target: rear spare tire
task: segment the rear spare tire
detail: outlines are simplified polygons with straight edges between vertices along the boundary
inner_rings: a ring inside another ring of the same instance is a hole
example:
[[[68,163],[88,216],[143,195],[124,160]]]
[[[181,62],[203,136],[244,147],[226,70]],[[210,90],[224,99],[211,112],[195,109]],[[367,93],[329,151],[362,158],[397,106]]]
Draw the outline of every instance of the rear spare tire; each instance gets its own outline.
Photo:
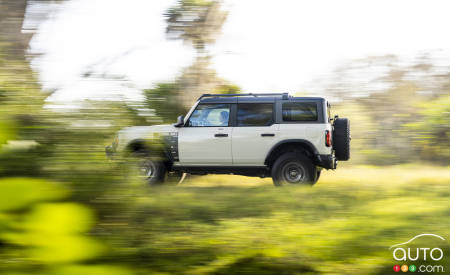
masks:
[[[351,141],[350,132],[350,121],[346,118],[338,118],[334,120],[333,143],[333,147],[335,154],[337,160],[346,161],[350,159],[350,139]]]

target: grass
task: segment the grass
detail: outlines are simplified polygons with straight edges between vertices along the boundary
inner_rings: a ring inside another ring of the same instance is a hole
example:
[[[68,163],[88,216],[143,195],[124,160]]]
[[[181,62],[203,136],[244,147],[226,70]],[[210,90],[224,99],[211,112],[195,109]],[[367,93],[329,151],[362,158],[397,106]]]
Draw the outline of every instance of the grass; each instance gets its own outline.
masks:
[[[324,171],[320,180],[314,188],[293,186],[278,188],[274,187],[271,180],[236,176],[207,176],[190,178],[180,185],[154,188],[132,185],[116,193],[124,203],[124,208],[118,210],[119,214],[110,218],[110,227],[107,222],[102,228],[113,236],[121,236],[120,240],[106,236],[117,256],[134,266],[143,274],[149,272],[164,274],[318,274],[384,274],[391,271],[395,262],[389,249],[391,245],[406,241],[420,233],[434,233],[445,237],[449,237],[450,203],[449,197],[450,169],[446,167],[408,165],[388,167],[342,167],[335,171]],[[448,254],[448,244],[445,248]]]

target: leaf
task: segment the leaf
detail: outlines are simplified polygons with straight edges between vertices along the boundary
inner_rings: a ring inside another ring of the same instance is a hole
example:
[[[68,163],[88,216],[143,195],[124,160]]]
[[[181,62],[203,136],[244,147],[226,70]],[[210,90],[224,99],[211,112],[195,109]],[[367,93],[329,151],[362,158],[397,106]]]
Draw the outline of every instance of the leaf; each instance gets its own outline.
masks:
[[[61,199],[67,196],[68,190],[60,184],[55,183],[40,179],[24,178],[4,178],[0,180],[0,211],[6,211],[20,209],[27,207],[34,203],[44,201]]]

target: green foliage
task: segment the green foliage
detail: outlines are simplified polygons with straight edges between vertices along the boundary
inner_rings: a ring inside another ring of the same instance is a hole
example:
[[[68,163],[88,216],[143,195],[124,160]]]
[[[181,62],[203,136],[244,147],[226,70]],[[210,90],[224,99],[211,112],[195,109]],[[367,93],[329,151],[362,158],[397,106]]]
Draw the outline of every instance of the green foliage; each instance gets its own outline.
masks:
[[[164,122],[172,123],[175,122],[178,116],[186,114],[187,110],[185,108],[183,104],[179,99],[179,95],[182,91],[180,89],[180,85],[175,82],[170,83],[161,83],[157,84],[155,88],[145,90],[144,92],[146,99],[146,103],[149,108],[154,111],[156,116],[158,117]]]
[[[179,80],[178,82],[158,83],[155,88],[144,90],[144,94],[146,99],[146,107],[150,109],[154,112],[154,123],[174,123],[179,115],[185,115],[189,109],[187,108],[185,103],[180,100],[184,92]],[[218,85],[216,89],[212,91],[205,91],[205,93],[230,94],[238,93],[241,91],[239,86],[231,84],[221,84],[223,85]]]
[[[443,163],[448,163],[450,159],[450,96],[445,95],[435,99],[417,104],[418,113],[413,122],[404,124],[404,127],[413,134],[413,143],[420,152],[423,159],[430,160],[436,160]]]
[[[336,69],[325,93],[338,99],[337,110],[333,112],[343,117],[349,117],[351,121],[352,143],[352,163],[367,163],[379,165],[388,165],[411,162],[416,162],[421,160],[430,161],[440,164],[447,164],[449,159],[448,132],[449,119],[448,111],[450,104],[448,99],[449,75],[449,67],[436,64],[426,55],[419,57],[410,64],[401,63],[398,57],[392,55],[376,56],[351,61]]]
[[[104,250],[103,246],[94,239],[83,234],[89,230],[93,224],[93,219],[91,210],[73,203],[48,203],[36,205],[29,214],[25,215],[24,219],[16,229],[18,232],[6,234],[4,239],[9,243],[18,245],[23,247],[22,252],[25,257],[44,264],[54,264],[78,262],[82,260],[91,259],[96,257]]]
[[[32,269],[38,274],[50,274],[56,264],[69,264],[68,266],[58,265],[60,270],[72,269],[72,264],[80,261],[94,258],[105,251],[105,246],[93,238],[85,235],[94,224],[94,218],[91,210],[76,203],[57,202],[67,197],[68,193],[67,188],[58,183],[54,183],[40,179],[18,178],[2,178],[0,182],[0,240],[1,245],[0,254],[2,261],[0,265],[0,273],[5,274],[17,274],[26,273]],[[77,270],[96,270],[113,271],[119,274],[130,274],[117,269],[113,266],[106,267],[100,266],[80,266]]]
[[[220,85],[214,92],[214,93],[223,94],[237,94],[241,92],[241,88],[237,85],[231,84],[223,84],[225,85]]]
[[[0,145],[4,144],[5,143],[9,140],[13,139],[15,135],[15,128],[12,124],[11,122],[4,121],[0,121],[0,130],[1,128],[0,135]]]
[[[417,95],[417,87],[405,85],[385,92],[354,100],[346,100],[332,107],[332,113],[337,114],[341,117],[347,117],[351,120],[352,150],[352,163],[366,163],[380,165],[389,165],[402,163],[415,162],[421,160],[433,162],[439,164],[447,164],[450,159],[450,138],[449,119],[450,102],[448,94],[437,97],[430,97]]]
[[[74,274],[82,270],[85,274],[130,274],[127,267],[118,267],[114,264],[96,264],[91,262],[105,256],[109,248],[96,237],[90,235],[96,222],[93,210],[85,204],[105,190],[104,185],[114,185],[115,170],[105,162],[103,147],[105,140],[126,123],[133,124],[137,123],[136,115],[125,108],[108,106],[107,110],[99,108],[81,113],[68,112],[56,113],[43,107],[47,95],[41,92],[23,54],[8,55],[4,53],[16,52],[15,44],[3,43],[2,33],[4,29],[0,28],[0,219],[0,274]],[[22,22],[16,18],[7,18],[1,22]],[[107,128],[101,125],[115,118],[114,122]],[[77,185],[76,192],[70,192],[72,185]],[[10,5],[14,1],[10,1],[4,5]],[[0,9],[4,8],[1,2]],[[132,122],[126,121],[131,118]]]
[[[350,119],[351,133],[352,140],[351,141],[351,163],[367,163],[374,159],[374,154],[384,154],[372,148],[372,137],[377,135],[377,131],[376,124],[364,107],[356,102],[345,101],[344,103],[337,105],[332,105],[331,110],[332,116],[337,115]],[[383,159],[378,156],[376,159]]]
[[[96,265],[92,266],[88,265],[72,265],[68,266],[64,266],[56,267],[50,270],[49,270],[48,274],[53,275],[81,275],[79,274],[88,275],[130,275],[135,273],[130,271],[129,269],[107,265]]]
[[[208,70],[209,58],[203,56],[174,83],[161,83],[146,92],[146,105],[152,112],[146,116],[141,114],[142,105],[131,106],[119,103],[103,102],[85,102],[83,109],[55,112],[43,107],[47,94],[42,93],[23,53],[26,48],[18,33],[9,32],[11,26],[19,31],[26,1],[0,1],[0,12],[8,10],[0,25],[0,274],[98,275],[159,274],[318,274],[384,273],[392,268],[392,257],[387,248],[391,245],[408,239],[417,232],[434,232],[447,237],[450,232],[444,221],[449,219],[448,202],[449,169],[417,166],[387,167],[343,167],[336,172],[325,172],[315,188],[274,188],[270,180],[229,176],[193,177],[182,185],[149,188],[131,172],[133,163],[121,158],[118,163],[108,162],[104,155],[104,147],[122,127],[175,121],[176,116],[187,112],[185,103],[198,95],[194,93],[237,93],[239,88],[217,78],[213,70]],[[399,79],[404,73],[395,72],[388,78],[395,83],[391,89],[337,107],[336,112],[352,121],[353,151],[356,157],[352,162],[384,164],[412,160],[418,151],[424,158],[448,161],[449,98],[441,93],[439,98],[416,97],[422,85]],[[193,44],[198,54],[205,54],[205,46],[214,42],[227,15],[220,10],[220,1],[179,1],[168,13],[168,34],[181,33],[181,39]]]
[[[0,200],[0,211],[7,211],[17,209],[21,209],[29,207],[31,204],[44,201],[59,199],[63,197],[67,194],[67,190],[59,184],[54,183],[50,183],[45,180],[40,179],[18,178],[0,178],[0,190],[3,197],[8,199]]]
[[[280,189],[274,188],[270,179],[260,179],[232,176],[214,176],[193,178],[176,187],[147,188],[131,181],[113,194],[119,194],[123,205],[119,209],[127,216],[115,215],[105,222],[104,230],[113,233],[105,238],[116,248],[117,256],[151,273],[182,274],[226,274],[244,272],[252,274],[292,274],[308,272],[312,274],[338,274],[351,273],[356,270],[363,275],[380,272],[394,263],[389,246],[413,237],[416,232],[433,232],[444,235],[450,233],[443,221],[450,216],[445,199],[449,194],[447,187],[450,178],[449,169],[415,166],[385,168],[363,167],[346,167],[334,172],[324,172],[321,181],[313,188],[289,187]],[[120,241],[114,236],[121,236]]]

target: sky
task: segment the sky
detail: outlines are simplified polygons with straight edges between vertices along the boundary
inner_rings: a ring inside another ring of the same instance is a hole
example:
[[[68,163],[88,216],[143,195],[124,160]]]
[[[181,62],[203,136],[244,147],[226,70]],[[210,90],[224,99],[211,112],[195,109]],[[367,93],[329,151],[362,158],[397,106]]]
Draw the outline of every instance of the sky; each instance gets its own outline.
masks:
[[[312,1],[294,0],[224,0],[224,7],[229,13],[221,34],[211,50],[213,57],[213,67],[220,76],[238,85],[246,92],[292,92],[313,90],[316,79],[325,78],[338,66],[351,60],[376,55],[393,54],[410,59],[427,51],[437,51],[448,57],[450,52],[450,37],[447,33],[450,25],[450,0],[379,0],[375,1],[353,0],[316,0]],[[32,66],[38,73],[44,89],[55,91],[48,101],[61,102],[73,102],[84,98],[97,99],[112,98],[137,99],[141,97],[141,89],[152,87],[157,82],[174,80],[182,68],[190,65],[194,57],[194,50],[180,41],[166,40],[164,13],[175,1],[171,0],[70,0],[59,6],[40,24],[30,44],[30,54],[40,54],[32,59]],[[113,76],[123,76],[127,81],[114,80]],[[30,6],[28,12],[38,10],[37,6]]]

